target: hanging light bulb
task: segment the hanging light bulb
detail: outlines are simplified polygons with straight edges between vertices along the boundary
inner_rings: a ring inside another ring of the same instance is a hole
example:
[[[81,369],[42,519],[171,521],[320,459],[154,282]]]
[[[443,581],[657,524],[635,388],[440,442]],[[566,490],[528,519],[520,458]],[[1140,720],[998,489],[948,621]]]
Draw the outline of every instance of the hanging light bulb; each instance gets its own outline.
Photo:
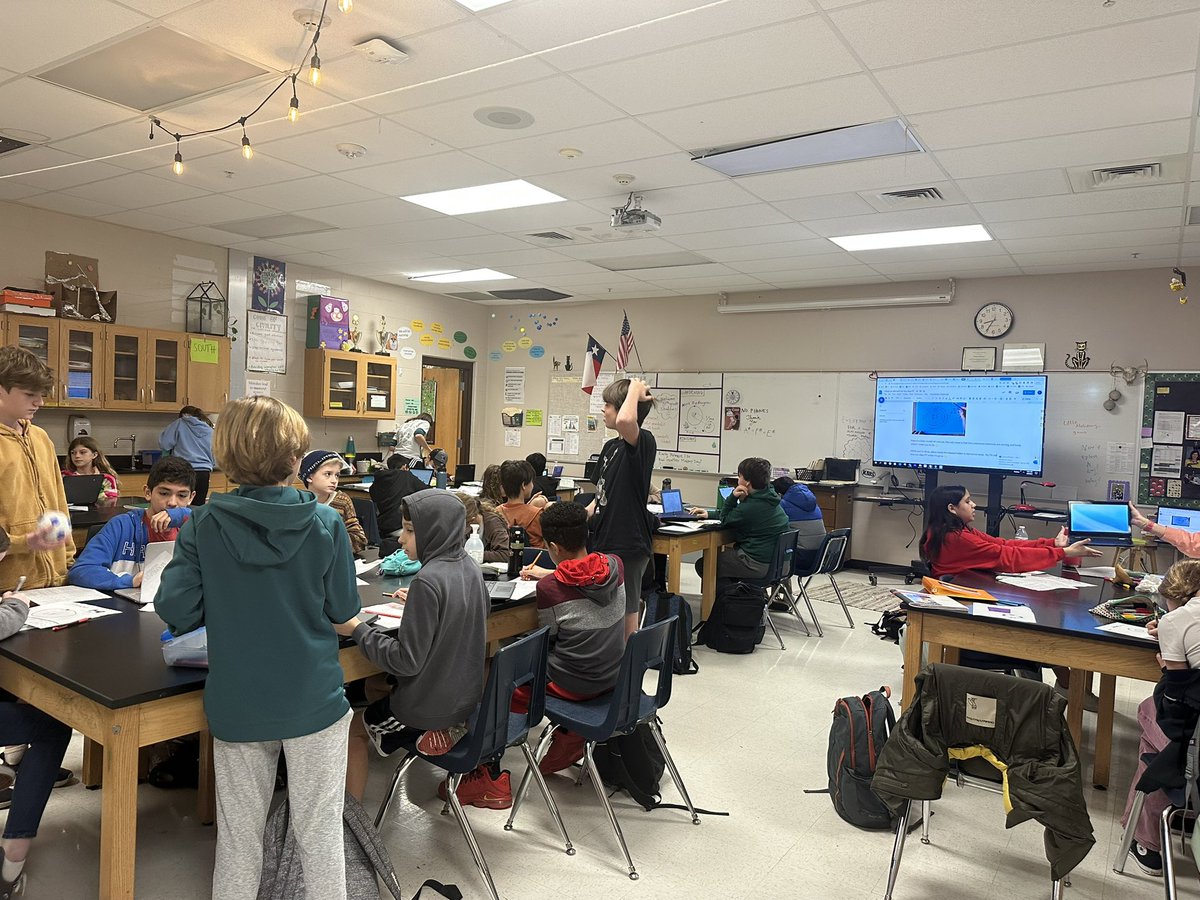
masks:
[[[291,75],[293,96],[290,101],[289,108],[287,115],[290,122],[294,124],[297,120],[299,115],[299,101],[296,92],[296,74]]]
[[[172,166],[173,173],[178,176],[182,175],[184,171],[184,166],[181,152],[177,149]]]
[[[338,9],[343,13],[351,13],[353,6],[353,0],[338,0]]]
[[[310,83],[315,87],[319,84],[321,76],[321,62],[316,48],[314,46],[314,52],[310,62],[309,79]]]
[[[244,159],[251,160],[253,156],[253,149],[245,129],[245,124],[246,118],[239,120],[243,130],[243,135],[241,143],[242,147],[241,152]]]

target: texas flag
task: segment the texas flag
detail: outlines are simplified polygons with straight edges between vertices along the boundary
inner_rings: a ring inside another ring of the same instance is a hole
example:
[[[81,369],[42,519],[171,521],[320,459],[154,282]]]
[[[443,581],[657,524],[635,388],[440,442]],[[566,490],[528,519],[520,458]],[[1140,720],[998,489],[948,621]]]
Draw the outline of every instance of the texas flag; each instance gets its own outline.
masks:
[[[585,393],[591,395],[607,351],[589,333],[587,347],[585,353],[587,357],[584,366],[582,389]]]

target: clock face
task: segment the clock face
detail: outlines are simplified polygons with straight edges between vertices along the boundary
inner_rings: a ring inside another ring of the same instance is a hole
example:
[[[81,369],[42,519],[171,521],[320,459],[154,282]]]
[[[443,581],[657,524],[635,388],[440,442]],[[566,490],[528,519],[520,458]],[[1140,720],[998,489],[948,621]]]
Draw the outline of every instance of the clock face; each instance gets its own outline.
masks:
[[[977,312],[974,322],[976,330],[981,336],[994,339],[1004,336],[1013,326],[1013,314],[1011,309],[1003,303],[996,302],[986,304]]]

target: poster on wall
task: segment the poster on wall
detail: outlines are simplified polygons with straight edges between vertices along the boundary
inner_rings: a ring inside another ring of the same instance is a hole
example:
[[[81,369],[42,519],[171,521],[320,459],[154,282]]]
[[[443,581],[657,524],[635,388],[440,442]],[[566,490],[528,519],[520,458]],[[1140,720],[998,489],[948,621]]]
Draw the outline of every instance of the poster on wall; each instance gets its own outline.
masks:
[[[284,313],[286,277],[286,263],[256,256],[253,259],[253,269],[251,303],[251,310],[279,315]]]
[[[251,311],[247,311],[246,366],[247,371],[265,373],[286,374],[287,366],[287,354],[288,316]]]
[[[505,367],[504,374],[504,404],[524,404],[525,376],[525,367],[520,367]]]

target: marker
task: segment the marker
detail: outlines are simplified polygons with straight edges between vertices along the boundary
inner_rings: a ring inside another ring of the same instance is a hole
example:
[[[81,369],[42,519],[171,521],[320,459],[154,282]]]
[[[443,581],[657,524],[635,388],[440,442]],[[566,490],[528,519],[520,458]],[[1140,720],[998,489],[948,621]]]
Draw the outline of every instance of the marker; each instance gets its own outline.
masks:
[[[20,592],[27,580],[27,576],[20,576],[17,583],[15,588],[13,589],[13,593]]]
[[[997,599],[995,603],[1006,606],[1013,607],[1022,607],[1027,605],[1024,603],[1012,600],[1002,599]]]
[[[76,625],[81,625],[91,621],[91,618],[85,618],[75,622],[54,626],[50,629],[55,632],[67,629]]]

